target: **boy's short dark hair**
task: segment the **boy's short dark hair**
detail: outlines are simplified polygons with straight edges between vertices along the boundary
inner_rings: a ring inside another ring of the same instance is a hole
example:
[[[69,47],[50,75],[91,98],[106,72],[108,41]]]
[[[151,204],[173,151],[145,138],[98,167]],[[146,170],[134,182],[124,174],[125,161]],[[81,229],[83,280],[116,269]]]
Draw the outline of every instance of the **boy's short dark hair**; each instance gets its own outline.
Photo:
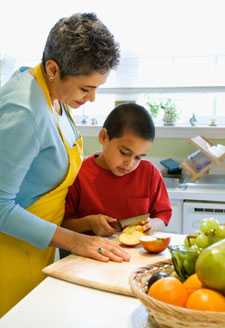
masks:
[[[144,107],[134,103],[126,103],[119,105],[112,110],[104,122],[103,126],[107,131],[110,140],[114,138],[118,138],[122,136],[125,131],[130,131],[141,138],[153,141],[155,137],[155,127],[152,119],[150,114]]]

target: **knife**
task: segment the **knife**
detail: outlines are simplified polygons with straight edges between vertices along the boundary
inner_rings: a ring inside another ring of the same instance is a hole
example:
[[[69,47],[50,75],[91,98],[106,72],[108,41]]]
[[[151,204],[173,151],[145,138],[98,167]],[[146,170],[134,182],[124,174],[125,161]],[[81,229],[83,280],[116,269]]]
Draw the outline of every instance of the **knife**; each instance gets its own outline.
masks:
[[[128,226],[138,224],[142,222],[143,221],[147,220],[149,218],[149,214],[143,214],[145,215],[141,215],[125,219],[119,220],[116,222],[120,228],[121,229],[123,229]]]

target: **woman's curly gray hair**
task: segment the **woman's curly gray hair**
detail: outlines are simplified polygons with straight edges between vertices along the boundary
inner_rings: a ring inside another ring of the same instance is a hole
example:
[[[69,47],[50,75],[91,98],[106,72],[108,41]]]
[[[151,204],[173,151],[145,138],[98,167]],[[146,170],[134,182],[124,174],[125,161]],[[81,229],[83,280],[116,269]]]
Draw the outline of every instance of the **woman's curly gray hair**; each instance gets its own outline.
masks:
[[[118,65],[120,56],[119,45],[115,42],[114,37],[103,23],[99,20],[95,14],[91,13],[78,13],[66,18],[62,18],[54,25],[49,34],[47,40],[43,54],[42,63],[44,67],[47,60],[52,59],[59,65],[61,77],[62,78],[68,75],[76,76],[77,75],[87,75],[94,72],[104,73],[117,66]]]

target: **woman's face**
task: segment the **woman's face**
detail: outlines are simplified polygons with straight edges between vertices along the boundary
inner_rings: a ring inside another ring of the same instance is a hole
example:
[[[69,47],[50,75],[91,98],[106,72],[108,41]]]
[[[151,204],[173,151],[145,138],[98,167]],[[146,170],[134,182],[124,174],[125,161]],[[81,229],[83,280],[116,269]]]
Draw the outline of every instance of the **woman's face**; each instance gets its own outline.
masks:
[[[58,80],[55,84],[55,92],[57,96],[57,100],[63,103],[68,105],[73,108],[77,108],[89,101],[95,101],[96,92],[97,88],[105,82],[109,73],[102,74],[95,72],[90,75],[86,75],[72,76],[66,77],[62,80]]]
[[[89,101],[94,101],[95,99],[97,89],[100,85],[104,84],[109,74],[109,72],[102,74],[98,72],[94,72],[88,75],[67,76],[62,79],[60,77],[60,73],[58,65],[52,60],[47,62],[46,69],[46,73],[47,83],[50,91],[50,95],[53,101],[56,100],[68,105],[73,108],[77,108]]]

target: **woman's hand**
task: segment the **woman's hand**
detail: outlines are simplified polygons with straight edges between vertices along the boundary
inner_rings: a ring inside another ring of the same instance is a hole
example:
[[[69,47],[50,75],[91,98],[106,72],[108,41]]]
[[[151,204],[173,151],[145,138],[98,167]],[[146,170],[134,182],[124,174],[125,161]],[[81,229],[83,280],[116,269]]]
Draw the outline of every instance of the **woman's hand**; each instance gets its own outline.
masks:
[[[115,224],[117,221],[117,219],[113,218],[110,217],[105,215],[100,214],[98,215],[90,215],[85,218],[89,221],[89,225],[91,229],[96,235],[101,236],[110,236],[114,234],[117,230],[111,225],[109,224]]]
[[[93,236],[89,236],[75,233],[74,242],[70,249],[71,253],[78,255],[92,258],[101,261],[106,262],[110,260],[116,262],[129,261],[130,257],[128,253],[126,252],[119,246],[114,242],[99,237]]]
[[[126,252],[119,246],[115,242],[104,239],[100,237],[94,236],[90,236],[78,233],[58,226],[56,229],[55,233],[51,242],[51,246],[62,248],[71,252],[78,255],[95,259],[101,261],[106,262],[110,260],[117,262],[129,261],[130,255]]]

